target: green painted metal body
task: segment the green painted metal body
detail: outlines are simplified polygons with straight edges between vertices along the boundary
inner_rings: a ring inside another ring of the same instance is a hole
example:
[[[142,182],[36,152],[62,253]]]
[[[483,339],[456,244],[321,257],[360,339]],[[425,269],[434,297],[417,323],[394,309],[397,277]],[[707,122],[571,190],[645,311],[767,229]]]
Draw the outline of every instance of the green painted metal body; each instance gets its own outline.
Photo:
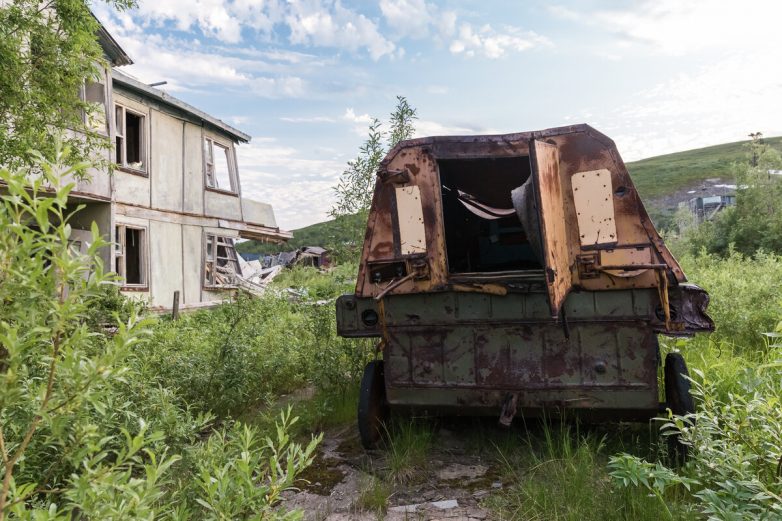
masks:
[[[657,413],[659,405],[657,379],[659,357],[655,326],[655,307],[659,301],[655,289],[572,292],[566,300],[563,317],[556,321],[550,317],[547,295],[541,291],[523,292],[498,295],[449,291],[384,297],[382,304],[374,299],[345,295],[337,301],[338,333],[348,337],[376,336],[383,338],[387,397],[391,405],[415,407],[435,411],[497,415],[509,394],[516,394],[518,406],[525,415],[571,409],[597,413],[610,411],[610,417],[650,417]],[[372,325],[374,312],[379,320]]]

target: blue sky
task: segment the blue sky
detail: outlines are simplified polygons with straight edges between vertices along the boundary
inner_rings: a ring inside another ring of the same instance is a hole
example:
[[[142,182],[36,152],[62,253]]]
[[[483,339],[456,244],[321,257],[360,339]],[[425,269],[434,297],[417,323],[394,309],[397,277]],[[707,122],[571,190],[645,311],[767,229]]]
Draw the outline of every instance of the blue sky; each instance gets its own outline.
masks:
[[[279,225],[289,230],[327,219],[336,180],[363,140],[370,117],[386,118],[401,94],[418,110],[417,135],[434,135],[517,132],[585,122],[614,138],[625,161],[745,138],[749,132],[759,130],[768,135],[782,135],[782,1],[677,0],[481,1],[380,0],[375,2],[316,0],[139,0],[139,7],[119,15],[96,3],[96,14],[136,62],[122,70],[146,82],[169,81],[163,89],[253,135],[252,143],[237,148],[243,195],[273,204]]]

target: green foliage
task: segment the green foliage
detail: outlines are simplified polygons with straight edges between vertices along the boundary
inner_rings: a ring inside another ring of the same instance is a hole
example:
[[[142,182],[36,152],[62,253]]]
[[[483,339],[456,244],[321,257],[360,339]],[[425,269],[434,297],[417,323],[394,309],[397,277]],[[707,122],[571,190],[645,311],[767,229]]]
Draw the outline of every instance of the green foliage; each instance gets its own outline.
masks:
[[[305,447],[291,441],[290,432],[297,420],[288,413],[281,415],[270,438],[260,431],[236,425],[213,432],[214,415],[202,400],[187,401],[192,397],[181,384],[190,375],[165,370],[176,364],[161,363],[162,375],[157,374],[154,345],[149,342],[172,322],[159,321],[150,336],[151,319],[138,320],[139,309],[112,291],[115,276],[104,273],[99,250],[108,247],[95,226],[86,256],[69,246],[73,209],[66,204],[73,185],[60,183],[88,168],[82,163],[67,169],[68,149],[55,148],[56,165],[34,153],[35,166],[14,171],[0,168],[0,180],[7,186],[0,203],[0,302],[0,518],[31,519],[233,519],[238,515],[286,519],[297,517],[275,507],[281,491],[292,486],[299,472],[309,465],[319,438],[312,439]],[[231,363],[242,364],[237,345],[216,341],[208,353],[215,373]],[[230,326],[242,322],[235,307],[225,306],[217,339],[230,338]],[[105,320],[111,312],[116,324],[109,335]],[[186,351],[176,363],[189,359]]]
[[[291,418],[291,410],[281,412],[272,438],[264,435],[255,428],[245,425],[237,424],[214,433],[206,443],[196,448],[189,456],[195,464],[195,478],[191,484],[182,484],[185,488],[189,487],[199,508],[188,512],[186,517],[208,520],[262,519],[294,520],[303,518],[300,512],[278,512],[273,506],[278,502],[283,491],[293,487],[300,470],[310,465],[313,461],[317,444],[322,440],[322,434],[311,438],[306,447],[293,443],[289,433],[298,418]]]
[[[355,219],[335,221],[335,226],[341,227],[340,234],[348,236],[352,239],[336,247],[335,254],[344,259],[352,259],[358,254],[362,244],[367,219],[372,200],[376,174],[382,160],[389,150],[400,141],[412,137],[414,130],[413,120],[417,119],[416,110],[410,106],[405,97],[397,95],[397,104],[390,117],[390,132],[383,131],[381,121],[374,117],[369,126],[367,139],[362,145],[356,158],[348,162],[346,170],[342,173],[335,189],[337,200],[329,214],[336,219],[341,216],[355,216]]]
[[[388,484],[374,476],[370,476],[366,483],[361,486],[355,505],[361,509],[376,512],[379,516],[385,513],[387,509],[389,498],[392,493],[392,489]]]
[[[423,468],[422,466],[433,443],[434,433],[432,424],[424,420],[413,419],[405,420],[401,419],[392,423],[386,434],[388,477],[390,481],[403,483],[412,480],[416,475],[420,475]]]
[[[82,163],[67,169],[60,165],[69,162],[69,149],[55,146],[56,165],[34,154],[35,166],[14,171],[0,169],[0,179],[8,187],[0,206],[0,269],[0,452],[2,459],[3,483],[0,495],[0,520],[9,512],[24,519],[40,509],[53,515],[72,510],[93,511],[95,494],[109,496],[120,490],[151,486],[173,461],[165,458],[151,463],[145,480],[132,475],[144,468],[138,455],[150,441],[141,427],[136,435],[129,434],[130,430],[103,432],[94,425],[109,413],[104,406],[111,391],[111,382],[126,377],[123,362],[131,348],[141,340],[144,330],[133,309],[111,339],[87,327],[88,311],[100,298],[102,286],[112,281],[112,276],[103,272],[98,249],[107,246],[94,226],[87,254],[83,256],[69,246],[71,230],[67,199],[73,184],[61,184],[61,180],[81,173],[88,166]],[[154,491],[131,508],[143,511],[155,500]],[[80,485],[88,474],[93,488]],[[61,492],[68,501],[53,499]],[[50,186],[50,197],[43,192]]]
[[[645,200],[661,198],[700,183],[711,178],[719,178],[725,180],[733,179],[735,175],[733,164],[746,162],[747,147],[749,142],[745,141],[719,145],[659,156],[628,163],[626,165],[635,186],[641,196]],[[782,152],[782,137],[767,138],[765,141],[769,148]]]
[[[626,486],[643,486],[662,498],[663,489],[679,483],[692,491],[692,498],[698,510],[710,519],[770,519],[782,516],[782,477],[779,470],[782,459],[782,420],[779,409],[782,398],[782,380],[779,376],[782,365],[782,351],[777,347],[763,356],[762,360],[748,366],[739,366],[739,359],[728,360],[737,366],[731,369],[731,382],[723,381],[724,372],[719,367],[727,362],[723,359],[693,370],[693,394],[699,402],[697,413],[691,418],[674,417],[673,421],[681,432],[683,441],[690,447],[690,459],[685,468],[676,471],[644,461],[634,456],[623,455],[612,459],[612,476]]]
[[[663,425],[663,431],[675,426],[690,449],[690,458],[686,466],[675,471],[633,456],[622,455],[612,460],[612,475],[620,486],[662,492],[661,488],[676,490],[683,486],[690,491],[688,500],[699,513],[709,519],[775,519],[782,516],[782,463],[782,416],[778,413],[782,402],[782,346],[776,342],[782,335],[782,301],[780,297],[782,286],[782,257],[761,253],[749,259],[734,252],[727,258],[705,255],[697,258],[683,257],[683,264],[689,276],[708,290],[712,298],[709,310],[717,325],[717,331],[709,336],[663,341],[663,350],[680,349],[688,359],[692,380],[692,391],[698,404],[694,417],[673,417]]]
[[[502,468],[503,481],[508,487],[489,497],[485,503],[498,519],[561,520],[645,520],[654,521],[665,518],[670,508],[680,517],[686,517],[686,506],[675,496],[669,497],[670,504],[666,505],[648,496],[647,492],[635,489],[623,490],[612,484],[606,470],[610,450],[620,445],[615,426],[603,434],[597,430],[588,430],[578,424],[562,420],[558,423],[544,421],[539,427],[530,423],[521,439],[511,435],[495,444],[497,458]],[[637,450],[648,444],[648,439],[634,439],[631,450]]]
[[[691,226],[684,229],[684,235],[690,246],[690,251],[697,253],[702,250],[724,256],[728,255],[734,250],[747,255],[753,255],[759,251],[782,253],[782,176],[769,174],[769,170],[782,169],[782,158],[777,150],[761,142],[752,142],[748,147],[748,161],[742,165],[735,165],[734,170],[737,184],[736,205],[722,211],[711,220],[696,226]]]
[[[236,250],[241,253],[248,253],[271,254],[293,250],[306,246],[320,246],[332,250],[339,250],[344,244],[356,240],[352,230],[362,227],[366,224],[366,216],[355,214],[339,216],[334,219],[292,231],[294,238],[283,244],[264,243],[256,241],[246,241],[236,244]]]
[[[733,251],[725,258],[704,254],[697,257],[686,255],[680,258],[682,265],[690,280],[707,290],[710,295],[709,313],[716,323],[716,331],[711,337],[711,341],[734,345],[740,350],[752,351],[763,347],[763,333],[772,330],[782,315],[782,256],[760,253],[751,258]],[[707,337],[703,337],[697,341],[703,341]]]
[[[239,417],[264,404],[276,395],[289,393],[311,383],[319,389],[342,393],[358,382],[367,358],[372,352],[367,342],[357,342],[337,336],[333,300],[353,287],[345,273],[355,267],[338,267],[331,274],[323,274],[312,268],[295,268],[276,279],[267,295],[259,299],[240,297],[215,309],[184,315],[178,321],[162,320],[155,327],[150,341],[138,348],[139,369],[147,381],[170,389],[199,412],[211,411],[219,417]],[[292,292],[279,288],[296,287]]]
[[[71,150],[68,160],[75,164],[89,157],[96,148],[111,146],[108,138],[92,128],[84,114],[91,114],[96,108],[81,100],[80,93],[85,81],[97,78],[101,65],[105,61],[96,37],[99,22],[92,16],[86,0],[59,0],[42,4],[36,0],[11,0],[0,4],[0,163],[12,168],[31,163],[33,159],[27,152],[33,148],[51,160],[56,152],[52,132],[71,130],[78,132],[65,139]],[[135,4],[134,0],[106,0],[110,6],[122,10]]]

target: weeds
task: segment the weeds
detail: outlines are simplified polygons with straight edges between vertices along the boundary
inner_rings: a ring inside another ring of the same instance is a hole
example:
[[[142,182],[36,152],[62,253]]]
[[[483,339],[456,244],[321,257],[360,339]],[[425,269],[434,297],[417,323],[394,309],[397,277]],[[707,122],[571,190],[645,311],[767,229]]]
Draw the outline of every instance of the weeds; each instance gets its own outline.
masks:
[[[397,483],[405,483],[415,480],[424,471],[425,461],[433,442],[434,432],[432,425],[425,420],[413,418],[409,420],[400,420],[393,422],[387,432],[386,462],[388,469],[388,480]]]
[[[669,507],[651,500],[644,491],[622,491],[613,486],[606,471],[608,459],[608,434],[593,430],[582,430],[579,423],[559,422],[542,422],[540,426],[530,425],[514,446],[507,443],[496,445],[496,456],[503,472],[503,481],[508,487],[486,500],[485,505],[493,510],[499,519],[554,520],[599,520],[610,519],[639,520],[657,520],[665,517]],[[612,443],[621,443],[621,439]]]
[[[365,511],[371,511],[381,515],[385,514],[392,491],[392,487],[384,481],[374,476],[370,476],[367,482],[360,487],[358,495],[354,505],[357,509]]]

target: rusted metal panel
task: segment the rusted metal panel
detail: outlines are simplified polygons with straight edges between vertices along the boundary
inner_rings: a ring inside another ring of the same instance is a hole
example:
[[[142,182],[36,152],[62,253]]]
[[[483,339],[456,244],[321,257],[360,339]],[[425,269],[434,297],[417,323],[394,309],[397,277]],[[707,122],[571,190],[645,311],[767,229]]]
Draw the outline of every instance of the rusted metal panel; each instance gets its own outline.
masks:
[[[621,412],[623,416],[648,416],[657,412],[658,396],[656,372],[659,358],[656,334],[690,335],[715,328],[706,311],[709,296],[697,286],[691,285],[653,227],[612,140],[584,124],[541,131],[493,136],[463,136],[414,139],[397,144],[382,162],[368,220],[355,294],[337,300],[337,330],[344,337],[381,337],[388,399],[394,405],[501,414],[508,420],[517,410],[524,414],[557,409]]]
[[[552,316],[557,316],[564,301],[572,286],[570,252],[561,186],[559,164],[558,146],[535,139],[530,147],[533,176],[535,184],[545,269]]]
[[[617,243],[615,218],[613,200],[613,189],[611,183],[611,175],[607,168],[595,171],[579,172],[573,175],[571,179],[573,194],[579,232],[579,241],[582,247],[601,244],[613,244]]]
[[[400,252],[403,255],[426,253],[426,248],[425,229],[423,217],[423,209],[421,201],[420,191],[417,185],[397,187],[395,190],[397,214],[398,218]]]

